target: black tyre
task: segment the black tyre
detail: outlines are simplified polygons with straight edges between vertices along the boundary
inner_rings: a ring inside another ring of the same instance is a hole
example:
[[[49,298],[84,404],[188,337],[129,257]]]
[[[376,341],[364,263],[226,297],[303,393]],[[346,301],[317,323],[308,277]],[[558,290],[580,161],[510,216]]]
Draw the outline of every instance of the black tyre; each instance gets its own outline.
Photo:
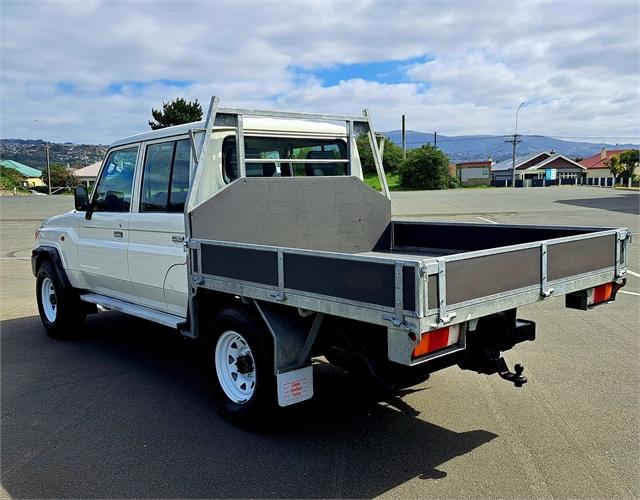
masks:
[[[86,317],[86,314],[78,297],[73,291],[64,287],[53,264],[49,261],[44,261],[37,271],[36,289],[37,303],[41,320],[47,335],[56,338],[74,338],[82,331]]]
[[[207,338],[208,356],[214,397],[224,416],[234,423],[253,427],[268,424],[278,408],[272,337],[263,323],[256,318],[249,308],[233,307],[224,310],[215,318],[210,327]]]

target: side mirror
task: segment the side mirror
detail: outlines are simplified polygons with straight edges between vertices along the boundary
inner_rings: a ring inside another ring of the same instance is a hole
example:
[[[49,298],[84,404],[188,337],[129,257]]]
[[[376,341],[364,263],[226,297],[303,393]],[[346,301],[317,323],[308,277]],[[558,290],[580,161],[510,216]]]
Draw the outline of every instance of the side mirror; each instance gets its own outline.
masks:
[[[74,191],[74,195],[75,209],[79,211],[87,211],[89,204],[88,198],[88,194],[87,190],[85,186],[77,186]]]

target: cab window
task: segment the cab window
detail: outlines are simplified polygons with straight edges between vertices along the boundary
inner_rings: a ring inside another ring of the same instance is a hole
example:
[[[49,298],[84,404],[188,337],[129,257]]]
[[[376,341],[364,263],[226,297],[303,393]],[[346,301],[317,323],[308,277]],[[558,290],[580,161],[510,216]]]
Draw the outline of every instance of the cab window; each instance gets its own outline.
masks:
[[[165,142],[147,146],[143,173],[140,212],[183,212],[189,185],[190,151],[189,139],[184,140]]]
[[[94,200],[94,212],[128,212],[130,208],[132,188],[136,162],[138,146],[130,148],[112,152],[108,157],[95,189]]]
[[[336,139],[288,138],[268,137],[245,137],[245,158],[265,160],[260,162],[246,162],[245,166],[247,177],[286,177],[309,176],[340,176],[349,175],[347,162],[330,162],[326,160],[343,160],[347,158],[346,141]],[[238,177],[236,142],[234,136],[230,136],[224,139],[222,150],[222,163],[223,175],[226,182],[230,182]],[[313,160],[321,160],[316,163],[311,162],[299,163],[296,159]]]

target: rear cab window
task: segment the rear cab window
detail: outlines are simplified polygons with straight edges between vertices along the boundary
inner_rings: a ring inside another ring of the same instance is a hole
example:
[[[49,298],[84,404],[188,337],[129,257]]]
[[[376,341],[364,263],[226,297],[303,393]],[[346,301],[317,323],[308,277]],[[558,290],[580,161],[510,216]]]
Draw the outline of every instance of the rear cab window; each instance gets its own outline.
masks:
[[[183,212],[189,187],[190,153],[190,145],[188,139],[163,142],[149,145],[146,148],[142,182],[140,204],[140,212]]]
[[[245,146],[245,160],[258,159],[265,161],[256,162],[246,161],[245,165],[247,177],[265,177],[338,176],[350,175],[348,161],[342,161],[332,162],[328,160],[347,160],[347,146],[345,140],[337,139],[291,138],[275,137],[253,137],[249,136],[244,138]],[[222,167],[224,180],[228,183],[238,178],[237,150],[235,136],[229,136],[223,141],[222,152]],[[320,160],[316,162],[296,162],[296,160]]]

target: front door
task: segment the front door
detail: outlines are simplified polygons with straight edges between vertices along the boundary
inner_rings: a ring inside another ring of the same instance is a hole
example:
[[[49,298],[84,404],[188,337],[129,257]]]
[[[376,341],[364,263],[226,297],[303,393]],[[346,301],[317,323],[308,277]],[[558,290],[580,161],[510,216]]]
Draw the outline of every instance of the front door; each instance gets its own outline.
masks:
[[[78,251],[79,267],[90,289],[94,292],[132,302],[139,302],[130,282],[127,258],[131,198],[138,151],[138,145],[114,150],[110,153],[102,169],[93,194],[92,201],[93,212],[90,220],[82,219],[78,229]]]

